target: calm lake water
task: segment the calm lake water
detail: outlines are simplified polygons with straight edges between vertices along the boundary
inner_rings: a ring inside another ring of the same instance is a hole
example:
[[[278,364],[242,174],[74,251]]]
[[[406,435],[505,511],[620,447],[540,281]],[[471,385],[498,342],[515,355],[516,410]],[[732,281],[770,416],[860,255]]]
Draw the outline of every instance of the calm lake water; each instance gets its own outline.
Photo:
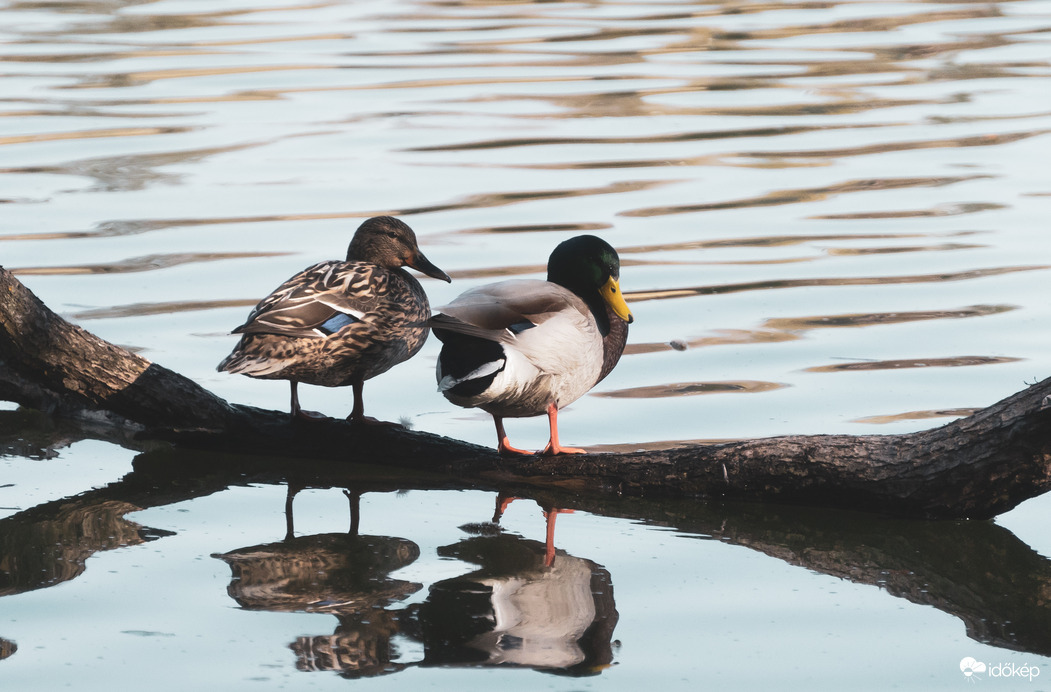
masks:
[[[288,385],[214,372],[237,338],[227,334],[278,283],[312,262],[341,256],[360,220],[381,213],[397,214],[415,228],[423,249],[455,282],[423,281],[434,306],[495,277],[541,275],[551,247],[582,231],[601,235],[621,251],[623,284],[634,315],[627,354],[609,377],[561,416],[563,442],[600,450],[796,433],[898,433],[938,426],[1051,374],[1050,319],[1051,2],[470,2],[66,1],[0,2],[0,261],[63,317],[187,376],[231,401],[284,410]],[[338,488],[306,487],[286,514],[287,487],[196,455],[128,450],[3,405],[0,419],[0,689],[108,689],[131,680],[148,689],[467,689],[955,689],[979,679],[987,691],[1051,687],[1051,497],[1035,498],[991,522],[916,522],[804,508],[627,500],[579,505],[557,519],[555,563],[545,568],[543,499],[519,498],[493,526],[495,494],[430,490],[408,479],[360,496],[358,539],[347,538],[352,504]],[[495,444],[490,417],[449,405],[433,388],[434,339],[417,357],[365,385],[367,413],[479,444]],[[350,391],[303,387],[303,405],[339,417],[350,412]],[[512,443],[540,449],[546,441],[546,421],[509,420]],[[967,656],[987,665],[968,678],[960,666]]]

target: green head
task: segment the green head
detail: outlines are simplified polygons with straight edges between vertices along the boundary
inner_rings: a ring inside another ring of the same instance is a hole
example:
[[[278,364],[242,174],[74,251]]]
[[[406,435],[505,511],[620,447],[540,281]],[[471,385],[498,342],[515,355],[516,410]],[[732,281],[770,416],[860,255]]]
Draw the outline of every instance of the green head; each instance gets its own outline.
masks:
[[[565,241],[555,248],[548,261],[548,281],[564,286],[589,302],[592,297],[597,296],[619,317],[630,324],[633,318],[620,290],[619,283],[620,260],[616,250],[602,239],[592,235],[580,235]]]

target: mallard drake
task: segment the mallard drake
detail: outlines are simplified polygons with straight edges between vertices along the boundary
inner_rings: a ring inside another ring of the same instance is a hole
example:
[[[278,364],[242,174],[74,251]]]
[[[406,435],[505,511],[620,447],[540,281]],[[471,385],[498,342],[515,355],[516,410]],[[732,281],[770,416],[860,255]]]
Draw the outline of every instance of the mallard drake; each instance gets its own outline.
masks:
[[[352,236],[345,261],[331,260],[314,264],[287,280],[253,309],[246,322],[231,332],[242,335],[240,342],[216,369],[263,379],[285,379],[290,381],[292,417],[317,418],[320,414],[301,410],[297,390],[299,382],[330,387],[351,385],[355,401],[348,421],[377,422],[365,416],[362,397],[363,382],[410,358],[420,350],[428,335],[429,302],[422,286],[403,267],[408,266],[434,278],[450,282],[451,278],[427,259],[419,249],[413,229],[396,218],[385,216],[367,219]]]
[[[508,280],[468,290],[432,317],[429,323],[442,344],[436,371],[439,389],[450,402],[460,406],[482,408],[494,417],[500,454],[531,453],[510,446],[503,424],[503,418],[548,415],[551,439],[541,454],[582,453],[586,450],[560,446],[557,425],[557,412],[588,392],[614,368],[623,351],[632,317],[619,287],[619,258],[614,248],[598,237],[583,234],[558,245],[549,258],[547,280]]]

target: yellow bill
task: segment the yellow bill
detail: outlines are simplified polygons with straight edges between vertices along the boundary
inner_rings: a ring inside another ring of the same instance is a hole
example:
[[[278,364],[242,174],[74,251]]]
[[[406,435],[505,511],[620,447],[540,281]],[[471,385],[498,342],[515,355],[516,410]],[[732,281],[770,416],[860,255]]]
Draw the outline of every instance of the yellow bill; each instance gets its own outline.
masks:
[[[619,286],[619,282],[611,276],[599,289],[601,295],[603,299],[616,315],[630,324],[634,319],[627,305]]]

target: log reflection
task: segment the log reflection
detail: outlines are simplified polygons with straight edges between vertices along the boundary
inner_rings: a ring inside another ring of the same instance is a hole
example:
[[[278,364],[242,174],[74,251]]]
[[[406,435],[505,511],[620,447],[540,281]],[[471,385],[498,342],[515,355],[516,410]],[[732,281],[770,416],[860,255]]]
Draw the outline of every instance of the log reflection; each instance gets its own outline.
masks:
[[[98,552],[139,544],[171,533],[141,526],[124,518],[127,513],[138,510],[137,506],[124,502],[103,499],[85,505],[73,498],[69,501],[50,503],[47,515],[35,519],[22,513],[0,521],[0,597],[52,586],[74,579],[83,573],[87,559]]]
[[[353,536],[351,532],[298,537],[223,554],[236,576],[229,593],[244,607],[283,611],[331,612],[340,620],[332,635],[301,637],[293,646],[302,669],[336,669],[353,676],[390,672],[402,665],[390,648],[398,636],[423,643],[425,665],[517,665],[582,673],[599,669],[610,660],[610,636],[617,619],[607,572],[592,561],[559,552],[550,569],[543,569],[545,544],[503,534],[468,537],[440,550],[442,554],[479,566],[469,574],[429,584],[426,601],[402,607],[396,605],[423,586],[388,576],[419,556],[411,537]],[[969,638],[1003,648],[1051,656],[1051,562],[1002,527],[987,521],[923,521],[883,518],[872,514],[755,504],[645,499],[507,485],[489,489],[536,501],[542,507],[557,507],[652,524],[745,547],[806,569],[883,589],[892,596],[939,609],[962,620]],[[0,518],[0,598],[76,579],[91,555],[121,545],[129,545],[167,535],[127,521],[125,513],[202,497],[234,485],[278,483],[317,488],[353,487],[356,493],[486,487],[381,469],[164,450],[138,455],[133,472],[111,485]],[[566,635],[544,660],[532,653],[529,642],[549,636],[544,632],[507,624],[508,607],[529,612],[530,593],[545,594],[541,601],[582,603],[584,609],[561,615],[558,630]],[[520,642],[519,650],[499,649],[499,643]]]
[[[684,514],[679,521],[670,521],[676,528],[695,531],[735,545],[743,546],[798,566],[860,584],[873,585],[898,598],[933,607],[961,619],[971,640],[1011,650],[1051,655],[1051,561],[1029,547],[1008,530],[989,521],[905,521],[842,511],[828,512],[816,509],[741,505],[725,515],[710,513]]]

